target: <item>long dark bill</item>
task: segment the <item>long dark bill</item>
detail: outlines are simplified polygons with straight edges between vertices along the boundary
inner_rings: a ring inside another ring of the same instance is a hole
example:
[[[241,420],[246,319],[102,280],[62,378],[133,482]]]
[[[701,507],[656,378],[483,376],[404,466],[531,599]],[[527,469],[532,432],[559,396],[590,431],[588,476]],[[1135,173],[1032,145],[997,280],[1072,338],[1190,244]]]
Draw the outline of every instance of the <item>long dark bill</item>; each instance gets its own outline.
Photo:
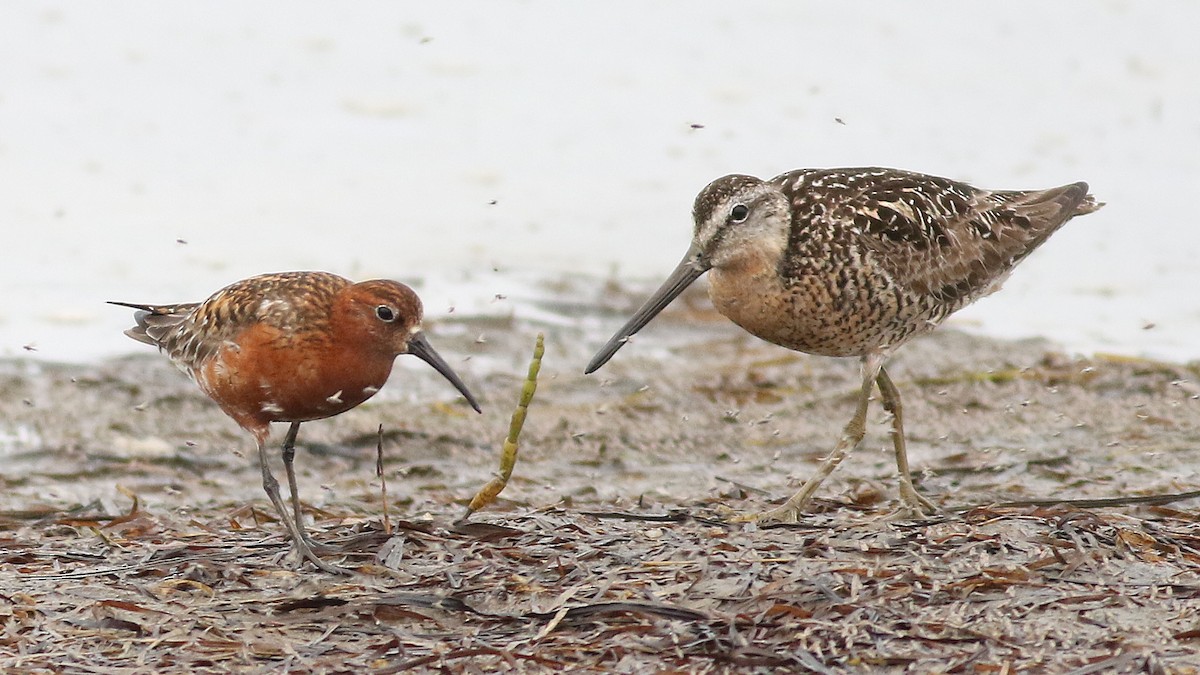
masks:
[[[693,282],[708,270],[710,266],[703,260],[700,250],[694,244],[673,271],[660,287],[592,359],[586,367],[585,374],[590,374],[601,367],[635,334],[646,325],[663,309],[689,286]]]
[[[428,342],[423,333],[417,333],[409,340],[407,353],[416,356],[430,365],[443,376],[461,393],[476,412],[482,412],[480,406],[466,386],[458,376]]]

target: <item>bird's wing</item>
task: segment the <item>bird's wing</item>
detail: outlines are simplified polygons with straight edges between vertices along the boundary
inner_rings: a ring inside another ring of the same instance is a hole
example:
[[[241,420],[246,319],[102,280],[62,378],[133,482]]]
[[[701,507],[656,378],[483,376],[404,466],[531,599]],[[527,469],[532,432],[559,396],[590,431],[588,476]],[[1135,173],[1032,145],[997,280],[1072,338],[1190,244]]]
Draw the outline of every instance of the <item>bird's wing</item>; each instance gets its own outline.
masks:
[[[1071,218],[1100,208],[1082,182],[1040,191],[986,191],[949,179],[889,169],[854,169],[809,173],[807,193],[802,183],[793,188],[793,211],[796,221],[834,223],[833,231],[846,233],[873,255],[880,266],[911,293],[932,296],[945,303],[976,298],[990,291],[1019,262]],[[804,227],[795,227],[793,237],[803,236]]]

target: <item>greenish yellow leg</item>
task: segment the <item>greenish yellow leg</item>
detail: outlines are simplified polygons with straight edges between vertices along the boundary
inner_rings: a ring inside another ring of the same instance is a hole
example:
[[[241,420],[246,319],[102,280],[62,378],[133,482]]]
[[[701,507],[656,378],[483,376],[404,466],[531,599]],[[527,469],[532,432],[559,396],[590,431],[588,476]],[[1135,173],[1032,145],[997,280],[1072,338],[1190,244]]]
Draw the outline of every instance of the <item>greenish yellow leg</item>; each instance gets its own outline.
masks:
[[[903,425],[902,403],[899,392],[882,366],[876,379],[881,395],[881,405],[892,415],[892,436],[899,475],[899,490],[902,503],[901,512],[907,515],[919,517],[937,512],[937,508],[927,499],[917,492],[912,482],[907,456]]]
[[[794,523],[820,485],[836,468],[840,463],[862,440],[865,434],[865,422],[870,395],[877,376],[882,367],[883,355],[871,354],[863,358],[863,379],[855,413],[844,429],[838,444],[810,479],[803,485],[799,491],[779,507],[760,514],[738,517],[738,521],[746,521]]]

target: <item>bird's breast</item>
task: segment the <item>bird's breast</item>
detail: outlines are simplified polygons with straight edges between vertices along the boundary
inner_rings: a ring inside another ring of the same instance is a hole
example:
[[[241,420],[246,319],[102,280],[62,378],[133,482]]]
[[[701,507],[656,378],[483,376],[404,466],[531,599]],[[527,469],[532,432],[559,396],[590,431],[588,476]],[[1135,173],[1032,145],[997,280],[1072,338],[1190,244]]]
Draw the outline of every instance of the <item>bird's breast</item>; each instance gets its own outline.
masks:
[[[926,325],[923,315],[930,310],[886,277],[872,270],[869,264],[802,270],[786,277],[767,259],[725,268],[714,268],[710,273],[710,296],[717,310],[738,325],[757,337],[790,349],[824,356],[860,356],[871,350],[898,344]]]
[[[201,388],[244,428],[276,421],[291,422],[319,419],[335,415],[355,407],[370,398],[384,385],[390,374],[394,357],[360,351],[340,349],[327,341],[283,339],[263,329],[242,334],[237,342],[226,345],[194,371]]]

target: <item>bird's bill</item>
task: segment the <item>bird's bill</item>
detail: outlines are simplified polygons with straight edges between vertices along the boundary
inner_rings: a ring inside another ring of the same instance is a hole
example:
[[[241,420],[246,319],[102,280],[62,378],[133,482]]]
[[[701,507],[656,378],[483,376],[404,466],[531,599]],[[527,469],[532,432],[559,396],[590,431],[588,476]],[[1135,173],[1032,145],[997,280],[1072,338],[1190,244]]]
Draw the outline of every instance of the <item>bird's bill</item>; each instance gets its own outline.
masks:
[[[467,401],[476,412],[482,412],[479,404],[463,382],[459,377],[429,343],[423,333],[418,332],[411,337],[408,344],[407,353],[416,356],[430,365],[445,378],[465,397]]]
[[[693,245],[670,275],[659,288],[592,359],[585,370],[585,374],[589,374],[599,369],[624,345],[627,340],[651,321],[655,316],[684,291],[687,287],[708,270],[710,266],[704,260],[699,248]]]

